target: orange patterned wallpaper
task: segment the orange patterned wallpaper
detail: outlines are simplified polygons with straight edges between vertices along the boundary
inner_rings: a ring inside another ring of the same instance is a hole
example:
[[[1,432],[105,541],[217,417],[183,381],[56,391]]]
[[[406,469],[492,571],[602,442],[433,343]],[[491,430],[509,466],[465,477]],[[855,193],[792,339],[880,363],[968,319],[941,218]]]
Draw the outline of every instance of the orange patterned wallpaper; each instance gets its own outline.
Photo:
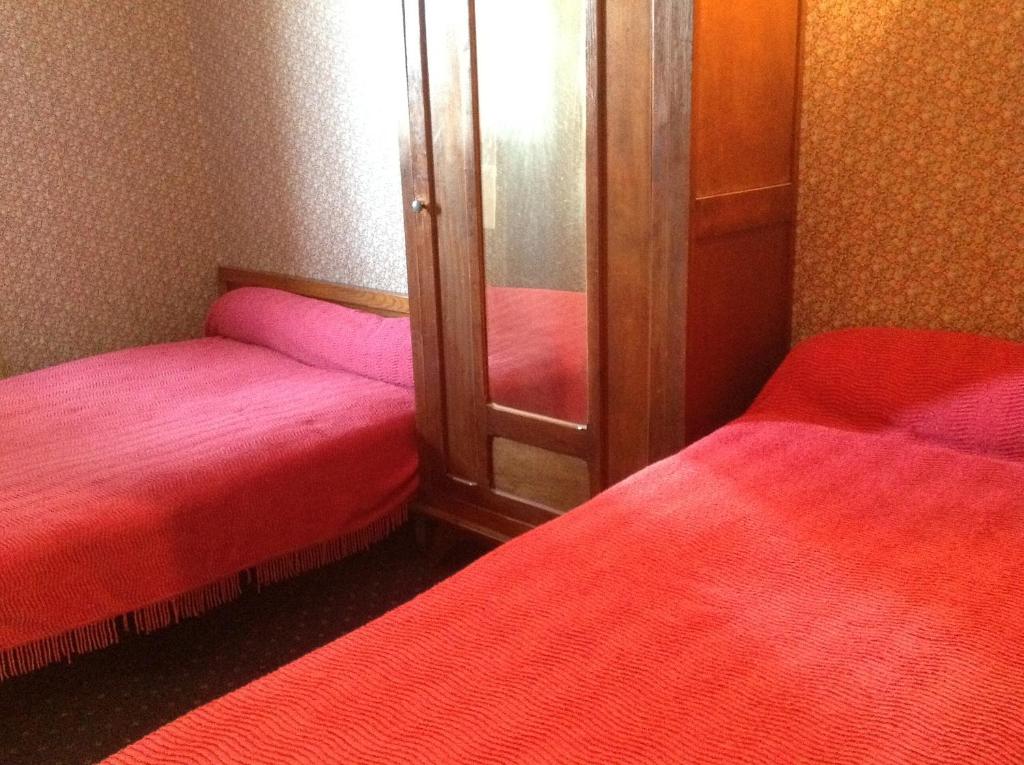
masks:
[[[173,0],[18,0],[0,5],[0,376],[126,345],[170,339],[195,334],[212,291],[211,217],[200,152],[199,127],[189,48],[187,21],[182,4]]]
[[[806,48],[794,332],[797,339],[832,328],[854,325],[879,324],[959,329],[1024,339],[1024,4],[1020,0],[807,0]]]

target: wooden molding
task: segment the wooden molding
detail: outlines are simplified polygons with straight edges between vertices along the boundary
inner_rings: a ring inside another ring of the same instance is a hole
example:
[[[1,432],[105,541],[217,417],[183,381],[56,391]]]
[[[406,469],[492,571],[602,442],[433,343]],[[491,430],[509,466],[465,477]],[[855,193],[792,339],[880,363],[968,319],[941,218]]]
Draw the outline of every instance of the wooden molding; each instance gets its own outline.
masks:
[[[651,298],[652,260],[659,242],[652,240],[654,192],[652,158],[652,69],[655,63],[651,53],[653,19],[650,13],[638,13],[638,4],[649,10],[649,3],[607,3],[605,7],[605,78],[602,91],[606,101],[605,122],[606,183],[603,328],[604,418],[603,427],[604,463],[602,471],[606,484],[615,483],[649,464],[649,410]]]
[[[651,30],[652,88],[651,121],[652,138],[650,163],[652,168],[651,234],[653,245],[650,268],[649,393],[648,461],[665,458],[684,446],[686,344],[687,287],[690,256],[691,152],[694,4],[655,0],[651,5],[652,21]]]
[[[695,200],[693,223],[695,238],[702,239],[723,236],[752,229],[792,222],[795,216],[795,185],[790,183],[700,198]]]
[[[437,288],[441,296],[439,347],[442,365],[442,390],[446,431],[445,454],[447,473],[483,486],[489,481],[490,465],[484,410],[487,400],[486,342],[483,311],[484,290],[483,247],[475,69],[475,34],[472,3],[428,3],[430,23],[423,23],[424,4],[406,0],[408,32],[416,29],[425,51],[425,65],[429,75],[428,90],[413,94],[422,103],[410,104],[410,113],[428,113],[431,126],[441,126],[423,137],[429,147],[432,203],[424,212],[434,220],[434,239],[421,254],[435,262]],[[416,66],[415,56],[407,54],[407,65]]]
[[[220,266],[218,270],[218,280],[222,292],[242,287],[266,287],[285,291],[338,304],[384,316],[404,316],[409,314],[409,299],[401,294],[354,287],[330,282],[266,272]]]
[[[591,453],[592,443],[587,425],[570,423],[529,412],[523,412],[491,402],[488,406],[488,430],[489,434],[527,443],[560,453],[587,459]]]
[[[431,496],[430,500],[422,497],[412,505],[413,512],[451,525],[495,542],[502,543],[531,530],[534,525],[503,516],[492,511],[454,498]]]
[[[421,472],[424,476],[443,476],[447,470],[448,450],[445,375],[446,350],[442,342],[443,328],[436,226],[433,208],[436,196],[434,191],[430,96],[426,73],[427,55],[421,0],[403,0],[408,119],[400,120],[399,136],[407,265],[408,271],[413,359],[416,394],[416,416]],[[418,211],[412,209],[412,202],[417,199],[426,203],[426,207]]]
[[[588,332],[588,414],[587,433],[590,449],[589,455],[591,490],[594,495],[607,486],[607,456],[605,430],[607,415],[607,356],[606,352],[608,291],[606,279],[608,233],[607,218],[607,124],[605,90],[606,72],[606,49],[605,0],[587,0],[587,27],[586,60],[587,82],[586,108],[586,225]]]

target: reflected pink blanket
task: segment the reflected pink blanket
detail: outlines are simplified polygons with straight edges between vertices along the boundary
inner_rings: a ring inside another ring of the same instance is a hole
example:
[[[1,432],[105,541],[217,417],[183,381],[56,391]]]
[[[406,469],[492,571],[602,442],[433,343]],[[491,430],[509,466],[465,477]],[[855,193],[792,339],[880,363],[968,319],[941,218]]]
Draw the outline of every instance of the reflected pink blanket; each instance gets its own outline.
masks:
[[[112,758],[117,763],[538,762],[898,763],[1024,763],[1024,346],[957,335],[876,331],[829,335],[796,349],[749,415],[532,533],[514,540],[421,597],[334,643],[180,719]]]
[[[587,379],[587,294],[580,292],[541,289],[489,287],[487,291],[487,323],[490,391],[492,400],[503,405],[568,421],[583,423],[588,421]]]
[[[150,629],[228,598],[238,589],[238,572],[264,563],[261,579],[273,580],[288,566],[309,565],[330,552],[328,546],[276,566],[267,562],[314,546],[348,539],[349,546],[380,536],[396,523],[417,482],[412,390],[336,368],[316,368],[275,350],[222,337],[127,350],[78,361],[3,381],[0,390],[0,678],[116,640],[113,618],[131,613],[137,628]]]

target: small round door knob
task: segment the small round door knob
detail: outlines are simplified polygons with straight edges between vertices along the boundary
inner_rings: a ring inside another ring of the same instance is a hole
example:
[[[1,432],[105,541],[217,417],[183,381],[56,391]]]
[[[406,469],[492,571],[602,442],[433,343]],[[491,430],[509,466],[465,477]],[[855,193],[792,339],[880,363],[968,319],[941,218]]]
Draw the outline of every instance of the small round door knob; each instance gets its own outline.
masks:
[[[411,204],[411,208],[414,212],[419,213],[426,209],[427,205],[423,200],[417,198],[412,200]]]

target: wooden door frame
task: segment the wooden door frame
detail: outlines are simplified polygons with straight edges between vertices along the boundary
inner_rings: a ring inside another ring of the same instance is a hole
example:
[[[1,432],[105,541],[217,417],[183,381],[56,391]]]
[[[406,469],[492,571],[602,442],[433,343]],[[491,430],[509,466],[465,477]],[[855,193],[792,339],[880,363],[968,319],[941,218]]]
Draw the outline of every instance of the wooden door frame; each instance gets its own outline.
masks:
[[[684,386],[686,358],[687,269],[689,256],[691,81],[693,53],[693,0],[649,0],[646,13],[636,13],[636,3],[608,0],[606,18],[607,173],[608,177],[605,321],[605,367],[607,399],[605,486],[616,482],[684,446]]]

